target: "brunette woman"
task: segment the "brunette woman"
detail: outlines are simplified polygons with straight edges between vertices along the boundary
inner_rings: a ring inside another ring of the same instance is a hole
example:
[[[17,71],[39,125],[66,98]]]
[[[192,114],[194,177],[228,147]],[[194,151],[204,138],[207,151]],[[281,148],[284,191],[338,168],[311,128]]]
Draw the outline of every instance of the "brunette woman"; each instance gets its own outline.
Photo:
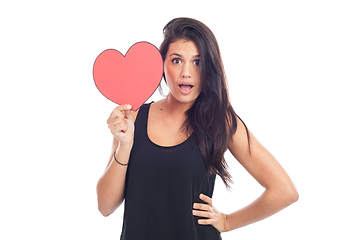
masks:
[[[112,214],[125,199],[124,217],[121,240],[141,240],[145,239],[164,240],[174,239],[191,240],[221,239],[220,232],[229,231],[255,222],[270,216],[298,200],[298,194],[288,175],[272,155],[261,145],[234,111],[229,101],[224,70],[218,45],[214,35],[204,24],[196,20],[187,18],[177,18],[169,22],[164,29],[164,41],[159,48],[164,62],[164,79],[169,89],[168,95],[160,101],[143,105],[136,113],[130,110],[131,106],[125,105],[119,106],[111,113],[107,123],[114,137],[110,160],[104,173],[97,184],[98,205],[100,212],[105,216]],[[265,189],[264,193],[251,204],[231,214],[221,213],[214,207],[211,200],[216,176],[220,177],[226,186],[230,187],[231,179],[224,157],[225,150],[230,151],[237,160]]]

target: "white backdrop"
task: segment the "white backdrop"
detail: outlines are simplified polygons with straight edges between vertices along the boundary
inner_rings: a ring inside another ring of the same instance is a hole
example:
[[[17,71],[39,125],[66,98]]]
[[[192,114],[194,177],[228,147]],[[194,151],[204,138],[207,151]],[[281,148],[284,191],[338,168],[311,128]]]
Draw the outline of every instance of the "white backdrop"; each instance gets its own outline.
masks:
[[[107,117],[116,105],[101,95],[95,86],[92,76],[92,66],[97,55],[107,48],[114,48],[125,53],[132,44],[139,41],[148,41],[159,47],[162,39],[162,27],[173,18],[182,16],[196,18],[210,27],[218,39],[229,83],[231,100],[235,109],[258,139],[274,154],[287,171],[297,186],[300,196],[299,201],[273,217],[223,235],[223,240],[250,239],[360,239],[357,229],[360,197],[357,192],[359,180],[359,134],[360,26],[359,1],[338,0],[266,1],[137,1],[36,1],[1,1],[0,6],[0,96],[1,112],[0,137],[1,141],[0,160],[0,197],[1,239],[119,239],[122,222],[122,207],[106,219],[98,212],[95,188],[108,160],[112,138],[106,124]],[[253,201],[263,190],[228,153],[227,158],[236,183],[231,191],[226,191],[221,181],[217,182],[213,200],[216,207],[223,212],[232,212]],[[150,100],[161,99],[157,92]]]

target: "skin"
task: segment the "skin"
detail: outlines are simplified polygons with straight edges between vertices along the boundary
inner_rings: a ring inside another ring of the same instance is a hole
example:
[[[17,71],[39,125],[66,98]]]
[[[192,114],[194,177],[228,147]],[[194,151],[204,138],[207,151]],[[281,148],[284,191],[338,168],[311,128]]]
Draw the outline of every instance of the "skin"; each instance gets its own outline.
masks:
[[[195,215],[207,218],[206,220],[199,220],[199,224],[212,225],[221,232],[230,231],[264,219],[274,214],[298,200],[299,196],[291,180],[285,171],[272,155],[262,146],[254,136],[250,132],[251,144],[251,156],[247,147],[247,141],[245,128],[238,119],[238,128],[231,141],[228,147],[230,151],[237,160],[265,189],[262,195],[249,205],[230,214],[224,214],[219,212],[212,204],[211,199],[206,196],[199,196],[208,204],[194,204]]]
[[[123,166],[117,163],[113,158],[114,153],[116,150],[116,159],[120,162],[124,164],[128,163],[129,157],[133,142],[134,130],[134,122],[137,112],[131,112],[131,106],[127,105],[117,106],[110,115],[107,121],[110,130],[114,137],[111,151],[112,153],[108,164],[103,175],[100,178],[97,185],[98,207],[99,210],[103,216],[108,216],[111,214],[120,206],[124,199],[125,181],[127,166]]]
[[[199,53],[195,44],[190,41],[180,40],[171,44],[170,44],[164,63],[164,72],[167,84],[169,89],[169,93],[166,98],[158,102],[152,104],[150,108],[148,123],[148,134],[150,139],[155,143],[162,146],[174,146],[184,141],[188,136],[186,132],[181,129],[186,117],[185,113],[193,104],[201,92],[201,87],[199,69],[198,65],[200,60]],[[179,85],[183,83],[190,84],[193,86],[190,93],[186,94],[182,94]]]
[[[207,204],[193,203],[193,216],[205,217],[197,222],[202,225],[211,225],[221,232],[229,231],[261,220],[272,215],[298,200],[298,194],[292,182],[286,172],[276,160],[257,140],[251,133],[251,155],[249,155],[247,137],[244,125],[238,119],[238,128],[227,148],[237,160],[265,189],[262,195],[249,205],[231,214],[225,214],[218,211],[212,203],[212,199],[202,193],[199,197]],[[189,135],[181,129],[186,118],[185,111],[189,109],[201,92],[201,86],[198,63],[202,59],[195,44],[191,41],[179,40],[170,45],[164,63],[164,73],[170,91],[166,98],[152,104],[149,111],[148,128],[148,136],[155,143],[162,146],[172,146],[183,142]],[[110,160],[103,175],[98,182],[97,189],[99,210],[105,217],[114,212],[124,199],[125,178],[127,167],[114,162],[113,155],[116,150],[116,158],[119,162],[127,164],[133,143],[134,129],[134,123],[137,113],[130,111],[131,106],[124,105],[116,108],[111,114],[107,122],[110,130],[114,137]],[[189,93],[184,94],[178,86],[184,83],[193,85]]]

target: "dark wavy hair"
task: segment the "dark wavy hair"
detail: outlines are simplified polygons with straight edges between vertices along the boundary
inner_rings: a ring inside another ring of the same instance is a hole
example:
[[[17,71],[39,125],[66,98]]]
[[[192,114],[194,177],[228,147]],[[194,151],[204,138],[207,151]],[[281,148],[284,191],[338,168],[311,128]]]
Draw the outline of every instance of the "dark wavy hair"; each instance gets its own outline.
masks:
[[[188,132],[191,130],[197,145],[199,148],[205,163],[207,170],[212,174],[218,174],[228,188],[232,182],[232,178],[227,169],[228,166],[224,158],[224,154],[232,137],[237,129],[237,117],[244,124],[247,134],[248,143],[250,152],[250,142],[248,129],[242,120],[238,117],[230,103],[228,95],[227,84],[223,65],[217,41],[214,35],[208,27],[200,21],[189,18],[177,18],[170,21],[163,29],[164,35],[164,39],[160,47],[160,52],[164,62],[170,44],[181,39],[194,42],[200,53],[200,78],[202,90],[192,107],[186,113],[187,117],[184,126]]]

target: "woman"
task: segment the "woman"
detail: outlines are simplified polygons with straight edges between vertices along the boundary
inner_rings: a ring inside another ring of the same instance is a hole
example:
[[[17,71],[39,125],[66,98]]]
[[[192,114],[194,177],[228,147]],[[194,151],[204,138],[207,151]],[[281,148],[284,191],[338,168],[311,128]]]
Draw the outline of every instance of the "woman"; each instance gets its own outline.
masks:
[[[163,99],[155,103],[145,104],[136,112],[132,112],[129,105],[119,106],[112,112],[107,122],[114,137],[111,157],[104,173],[97,184],[98,204],[100,212],[105,216],[111,215],[125,199],[124,220],[121,239],[183,239],[221,239],[220,233],[242,227],[265,218],[279,211],[297,200],[298,194],[287,174],[275,159],[255,138],[236,114],[229,102],[225,76],[219,49],[214,35],[204,24],[196,20],[187,18],[180,18],[171,20],[164,28],[164,40],[161,45],[160,50],[164,63],[164,78],[169,88],[169,94]],[[228,188],[232,178],[227,170],[224,154],[227,149],[265,189],[264,193],[251,204],[231,214],[223,214],[214,207],[211,200],[216,175],[219,175]]]

